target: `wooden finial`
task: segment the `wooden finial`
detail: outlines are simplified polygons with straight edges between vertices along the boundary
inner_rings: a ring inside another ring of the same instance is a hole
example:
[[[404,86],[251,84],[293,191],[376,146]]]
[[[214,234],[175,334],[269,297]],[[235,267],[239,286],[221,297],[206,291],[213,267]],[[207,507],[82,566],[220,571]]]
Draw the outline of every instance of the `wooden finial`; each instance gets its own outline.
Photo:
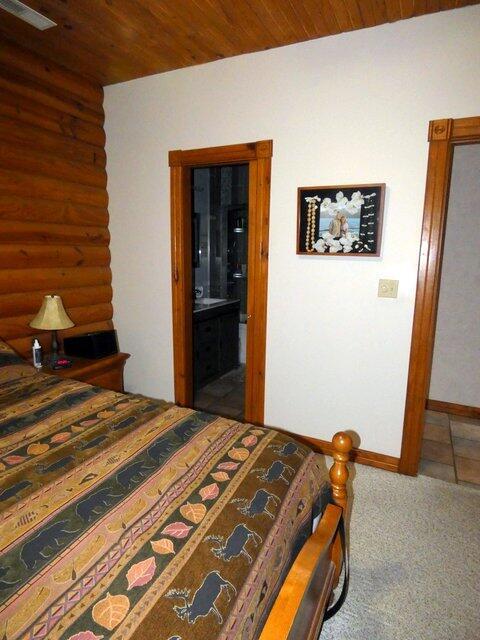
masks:
[[[339,432],[334,435],[332,441],[333,449],[332,454],[334,461],[329,473],[330,477],[334,502],[345,510],[347,505],[347,494],[346,485],[349,475],[348,469],[346,464],[349,460],[349,455],[353,446],[352,441],[350,436],[344,432]]]

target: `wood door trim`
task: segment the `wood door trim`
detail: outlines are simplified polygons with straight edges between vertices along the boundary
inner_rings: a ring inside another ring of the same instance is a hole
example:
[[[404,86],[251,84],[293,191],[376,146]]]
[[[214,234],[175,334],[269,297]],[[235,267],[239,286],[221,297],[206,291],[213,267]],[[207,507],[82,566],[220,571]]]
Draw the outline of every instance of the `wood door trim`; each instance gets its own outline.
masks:
[[[169,163],[170,167],[179,166],[186,166],[190,167],[237,163],[243,163],[260,158],[271,158],[273,153],[273,140],[264,140],[255,142],[205,148],[186,150],[173,150],[169,152]]]
[[[264,416],[267,293],[268,279],[268,251],[271,159],[273,151],[273,140],[263,140],[250,143],[200,149],[170,151],[169,160],[171,175],[171,234],[174,376],[175,402],[182,406],[193,406],[192,319],[190,311],[192,302],[190,193],[190,176],[192,167],[238,163],[249,163],[249,225],[247,314],[248,318],[246,382],[245,387],[245,421],[263,425]]]
[[[416,475],[420,458],[421,442],[423,431],[423,415],[426,403],[430,379],[435,331],[443,249],[453,153],[453,149],[456,144],[480,142],[480,117],[434,120],[429,123],[429,149],[423,223],[410,356],[404,424],[399,471],[409,475]]]
[[[189,168],[182,165],[176,165],[171,168],[171,246],[173,337],[175,402],[182,406],[193,406],[192,321],[186,312],[187,307],[191,308],[192,300],[192,289],[191,264],[189,269],[185,257],[191,255],[191,226],[187,223],[190,213]]]

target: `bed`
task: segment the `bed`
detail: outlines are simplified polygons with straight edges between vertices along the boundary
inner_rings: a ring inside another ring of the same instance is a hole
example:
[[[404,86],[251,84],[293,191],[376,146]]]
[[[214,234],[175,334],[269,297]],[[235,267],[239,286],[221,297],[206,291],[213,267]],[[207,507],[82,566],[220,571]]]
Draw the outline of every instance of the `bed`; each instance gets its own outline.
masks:
[[[138,640],[297,639],[315,637],[342,561],[337,530],[342,509],[346,503],[346,462],[351,443],[345,434],[335,435],[334,465],[328,477],[324,460],[288,434],[215,416],[133,394],[123,394],[37,372],[17,356],[5,343],[0,342],[0,637],[4,639],[99,640],[103,638]],[[319,528],[312,534],[312,519],[321,514]]]

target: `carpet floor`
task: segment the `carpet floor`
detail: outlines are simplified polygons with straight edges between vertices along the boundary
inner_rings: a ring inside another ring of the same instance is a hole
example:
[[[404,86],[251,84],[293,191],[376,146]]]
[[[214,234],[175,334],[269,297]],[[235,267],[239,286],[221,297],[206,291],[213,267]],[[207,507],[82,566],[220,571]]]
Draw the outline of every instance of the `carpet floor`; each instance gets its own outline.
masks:
[[[355,464],[353,471],[353,500],[350,533],[351,573],[349,594],[341,612],[325,623],[319,640],[478,640],[480,636],[480,491],[423,476],[412,478]]]

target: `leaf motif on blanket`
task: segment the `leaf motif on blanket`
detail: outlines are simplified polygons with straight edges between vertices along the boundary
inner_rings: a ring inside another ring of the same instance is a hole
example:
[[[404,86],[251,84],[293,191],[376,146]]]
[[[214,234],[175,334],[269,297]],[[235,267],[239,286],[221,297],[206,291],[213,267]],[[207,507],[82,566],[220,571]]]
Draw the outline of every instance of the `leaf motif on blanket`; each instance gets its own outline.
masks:
[[[245,437],[242,439],[242,444],[246,447],[250,447],[256,445],[258,441],[258,438],[254,435],[250,435]]]
[[[180,470],[187,469],[194,465],[198,457],[199,453],[197,446],[192,446],[181,458],[176,464],[176,468]]]
[[[95,634],[91,631],[84,631],[77,633],[74,635],[69,637],[67,640],[101,640],[105,637],[103,635],[99,636]]]
[[[240,447],[236,448],[234,447],[228,451],[228,455],[231,459],[239,461],[244,461],[249,457],[250,453],[248,449]]]
[[[145,508],[147,503],[143,498],[138,500],[121,515],[121,517],[112,521],[107,524],[107,528],[110,532],[114,533],[121,530],[126,528],[126,524],[134,518],[141,511]]]
[[[82,427],[89,427],[94,425],[98,423],[100,421],[96,418],[94,419],[88,419],[81,422],[80,423]]]
[[[193,526],[189,526],[182,522],[174,522],[167,526],[162,530],[162,533],[178,539],[185,538],[189,533]]]
[[[199,492],[200,496],[201,496],[203,501],[208,500],[212,500],[216,498],[219,494],[219,486],[215,483],[206,486],[202,488]]]
[[[49,450],[49,445],[45,443],[44,444],[40,443],[34,443],[30,445],[29,445],[27,449],[27,453],[30,455],[39,455]]]
[[[123,595],[118,595],[112,596],[107,592],[106,597],[96,603],[92,610],[92,617],[95,622],[101,626],[111,631],[112,630],[121,623],[126,616],[130,608],[130,602],[127,596]]]
[[[210,473],[213,478],[213,479],[219,482],[225,482],[229,480],[230,480],[230,476],[224,471],[218,471],[220,472]]]
[[[106,538],[102,535],[98,535],[79,553],[75,557],[74,561],[53,576],[55,581],[59,584],[76,579],[78,571],[82,570],[101,550],[105,544]]]
[[[17,454],[14,454],[4,457],[4,461],[11,465],[15,465],[20,463],[24,461],[26,459],[25,456],[15,455]]]
[[[85,427],[77,425],[73,425],[69,428],[71,428],[72,433],[82,433],[85,429]]]
[[[265,435],[264,434],[265,432],[263,430],[259,429],[253,429],[249,432],[257,436]]]
[[[156,561],[154,555],[144,560],[133,565],[128,571],[126,577],[127,577],[128,585],[127,589],[130,590],[134,587],[143,586],[152,580],[156,569]]]
[[[175,468],[165,469],[165,470],[161,475],[156,486],[145,491],[146,495],[150,497],[155,497],[161,494],[166,487],[177,477],[177,472]]]
[[[51,438],[50,442],[60,444],[58,443],[63,443],[70,439],[72,435],[70,432],[64,431],[65,432],[60,432],[56,434]]]
[[[14,637],[17,633],[38,611],[50,595],[50,589],[46,587],[42,587],[39,589],[34,591],[33,595],[26,600],[13,614],[8,621],[8,625],[9,637]]]
[[[201,522],[205,516],[207,512],[205,505],[198,503],[193,504],[188,502],[180,507],[180,512],[184,518],[193,523],[197,524]]]
[[[170,539],[166,538],[162,538],[158,540],[152,540],[151,545],[154,551],[159,554],[162,555],[175,554],[175,551],[173,543]]]
[[[100,411],[97,415],[98,417],[103,419],[113,417],[116,413],[115,411],[107,410],[102,410],[104,411]]]
[[[241,465],[237,462],[224,462],[220,464],[219,464],[217,468],[219,469],[226,470],[235,470]]]

